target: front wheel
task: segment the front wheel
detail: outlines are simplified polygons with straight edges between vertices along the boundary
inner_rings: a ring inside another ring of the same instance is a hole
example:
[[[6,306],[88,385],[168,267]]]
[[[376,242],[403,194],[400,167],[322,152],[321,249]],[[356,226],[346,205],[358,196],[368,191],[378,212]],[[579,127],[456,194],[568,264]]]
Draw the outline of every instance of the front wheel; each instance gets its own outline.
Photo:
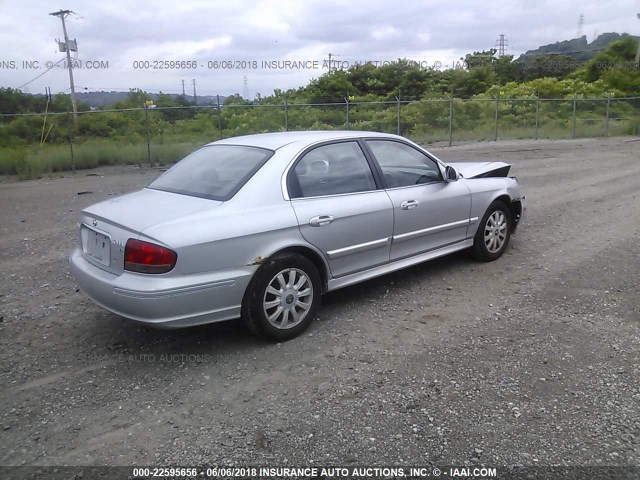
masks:
[[[321,290],[321,279],[318,270],[310,260],[298,254],[282,254],[268,259],[257,271],[249,284],[242,306],[242,317],[246,325],[254,333],[269,340],[282,341],[294,338],[305,330],[312,322],[320,302]]]
[[[472,253],[475,258],[482,261],[492,261],[497,259],[502,256],[509,243],[512,227],[511,214],[507,206],[501,201],[497,200],[490,205],[482,219],[474,238],[474,243],[472,249]]]

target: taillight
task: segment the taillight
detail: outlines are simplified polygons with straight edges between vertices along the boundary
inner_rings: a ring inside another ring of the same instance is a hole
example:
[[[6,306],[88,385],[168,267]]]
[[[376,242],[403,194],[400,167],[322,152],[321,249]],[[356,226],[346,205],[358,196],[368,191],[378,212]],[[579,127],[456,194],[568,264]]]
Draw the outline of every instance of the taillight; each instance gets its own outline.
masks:
[[[168,272],[174,268],[177,260],[177,255],[174,251],[162,246],[143,241],[132,239],[128,239],[125,247],[124,258],[125,258],[124,269],[129,271],[143,273],[151,273],[155,274]]]

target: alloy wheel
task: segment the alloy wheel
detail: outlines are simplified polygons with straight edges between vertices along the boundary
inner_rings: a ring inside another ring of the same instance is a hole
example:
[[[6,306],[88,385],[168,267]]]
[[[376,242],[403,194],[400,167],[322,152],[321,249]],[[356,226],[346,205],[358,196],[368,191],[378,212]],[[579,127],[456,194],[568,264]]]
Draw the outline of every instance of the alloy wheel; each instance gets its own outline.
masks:
[[[287,329],[292,328],[299,324],[308,314],[313,302],[313,284],[305,272],[295,268],[288,268],[281,271],[272,278],[267,287],[263,299],[263,309],[268,322],[274,327],[280,329]]]

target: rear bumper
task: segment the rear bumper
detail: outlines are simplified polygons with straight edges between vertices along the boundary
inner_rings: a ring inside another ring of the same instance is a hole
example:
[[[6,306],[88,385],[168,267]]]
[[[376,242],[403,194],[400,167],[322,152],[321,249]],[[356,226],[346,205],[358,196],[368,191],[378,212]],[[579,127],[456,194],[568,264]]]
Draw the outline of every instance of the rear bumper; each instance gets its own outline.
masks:
[[[152,275],[125,272],[120,275],[115,275],[99,268],[87,261],[80,249],[76,249],[70,256],[71,271],[81,289],[98,305],[116,314],[134,321],[163,328],[178,328],[233,319],[240,316],[242,299],[247,286],[257,267],[249,266],[219,271],[180,276]]]

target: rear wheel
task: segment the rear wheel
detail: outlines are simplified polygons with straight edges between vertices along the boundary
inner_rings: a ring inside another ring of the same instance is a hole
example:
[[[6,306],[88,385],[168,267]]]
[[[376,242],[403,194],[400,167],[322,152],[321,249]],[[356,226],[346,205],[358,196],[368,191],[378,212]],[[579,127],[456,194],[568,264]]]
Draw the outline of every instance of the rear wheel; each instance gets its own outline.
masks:
[[[507,247],[510,239],[512,226],[511,214],[507,206],[501,201],[497,200],[490,205],[482,219],[474,238],[474,243],[472,249],[472,253],[475,258],[482,261],[492,261],[497,259],[503,254]]]
[[[268,259],[256,272],[249,285],[243,301],[242,316],[245,323],[252,332],[260,336],[271,340],[280,341],[291,339],[303,332],[312,322],[320,302],[321,288],[321,280],[319,272],[313,263],[305,257],[297,254],[282,254]]]

